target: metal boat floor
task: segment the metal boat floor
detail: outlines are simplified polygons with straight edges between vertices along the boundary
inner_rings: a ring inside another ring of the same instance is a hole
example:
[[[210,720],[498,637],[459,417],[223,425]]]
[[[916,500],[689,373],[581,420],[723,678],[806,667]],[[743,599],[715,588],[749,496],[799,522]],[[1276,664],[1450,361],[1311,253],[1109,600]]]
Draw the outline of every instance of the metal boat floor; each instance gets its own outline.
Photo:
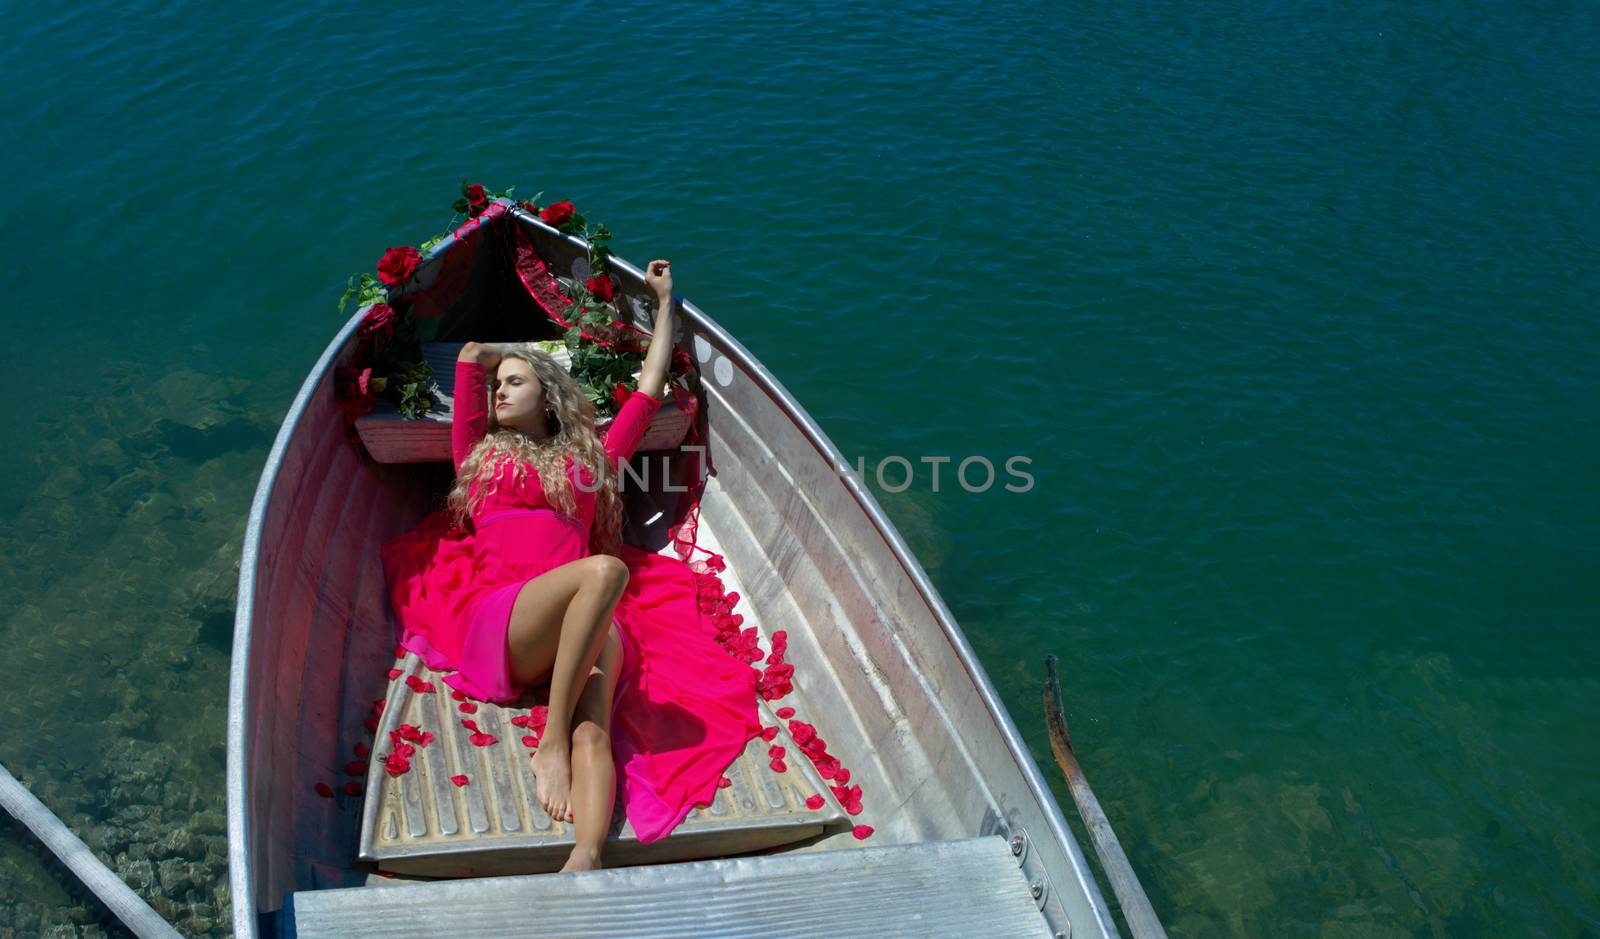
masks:
[[[509,719],[528,710],[477,702],[474,714],[462,713],[448,686],[413,653],[394,663],[400,674],[390,681],[368,771],[359,848],[359,858],[396,873],[448,878],[557,871],[575,844],[571,823],[553,821],[536,801],[530,749],[521,742],[530,731],[511,724]],[[694,810],[667,838],[641,845],[618,804],[605,851],[606,864],[615,866],[718,857],[782,846],[849,829],[853,822],[765,701],[761,705],[762,725],[779,727],[776,742],[790,753],[783,774],[769,768],[768,742],[756,737],[724,773],[732,785],[718,790],[711,806]],[[416,748],[408,771],[395,778],[384,771],[383,758],[391,751],[389,732],[406,723],[435,734],[433,742]],[[469,719],[497,741],[490,746],[474,746],[462,719]],[[412,676],[432,684],[433,691],[415,692],[406,682]],[[821,809],[807,809],[806,800],[816,794],[824,799]],[[470,780],[459,788],[450,779],[459,773]]]
[[[434,937],[447,934],[487,937],[714,937],[779,936],[966,937],[1052,937],[1018,861],[1001,837],[988,837],[839,851],[790,853],[655,867],[639,867],[531,877],[495,877],[472,880],[311,891],[294,894],[278,915],[279,937]]]

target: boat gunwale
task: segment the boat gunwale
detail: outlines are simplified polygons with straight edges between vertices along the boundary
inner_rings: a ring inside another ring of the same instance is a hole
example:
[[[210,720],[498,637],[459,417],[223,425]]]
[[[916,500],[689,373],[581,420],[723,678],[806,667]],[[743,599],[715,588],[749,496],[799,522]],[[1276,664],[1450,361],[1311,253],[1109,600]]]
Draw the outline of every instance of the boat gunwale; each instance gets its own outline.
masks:
[[[932,582],[877,501],[834,444],[782,384],[746,347],[690,301],[679,295],[679,312],[694,325],[693,333],[729,357],[764,392],[833,469],[916,588],[974,686],[1063,852],[1072,864],[1072,872],[1105,934],[1119,935],[1101,891],[1059,805],[977,656]],[[229,877],[234,935],[253,939],[260,933],[247,806],[248,782],[244,741],[250,706],[250,648],[254,633],[255,578],[268,506],[289,448],[311,402],[366,313],[365,305],[355,311],[322,352],[293,399],[270,449],[254,494],[243,540],[229,676],[226,777]],[[506,216],[541,229],[586,253],[588,243],[575,235],[563,234],[512,202]],[[434,264],[459,241],[451,235],[429,252],[423,266]],[[615,254],[608,261],[643,282],[644,272]]]

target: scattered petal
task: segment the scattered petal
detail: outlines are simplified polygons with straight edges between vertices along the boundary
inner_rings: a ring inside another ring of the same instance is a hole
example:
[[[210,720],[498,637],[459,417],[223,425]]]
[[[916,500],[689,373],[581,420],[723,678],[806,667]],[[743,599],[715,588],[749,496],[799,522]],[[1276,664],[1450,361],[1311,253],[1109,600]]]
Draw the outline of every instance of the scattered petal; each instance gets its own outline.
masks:
[[[407,686],[414,692],[419,693],[433,693],[436,689],[432,682],[426,681],[415,675],[409,675],[406,679]]]
[[[419,745],[425,747],[435,739],[435,735],[430,731],[423,731],[420,739],[418,742]]]
[[[415,754],[415,749],[410,743],[401,742],[396,745],[395,753],[404,759],[408,759]]]
[[[475,733],[481,730],[473,719],[462,719],[460,722],[463,727]]]
[[[347,763],[344,768],[346,775],[358,777],[364,775],[368,768],[368,762],[360,760],[354,760]]]
[[[483,733],[482,732],[470,734],[469,741],[472,745],[480,747],[490,746],[497,742],[497,737],[491,734]]]
[[[838,785],[843,785],[848,784],[850,779],[850,771],[846,768],[840,767],[835,774],[835,779]]]
[[[457,706],[462,713],[473,714],[477,712],[478,708],[476,704],[471,702],[464,701]]]
[[[824,797],[819,794],[814,794],[806,799],[805,803],[808,809],[815,811],[821,809],[825,803]]]
[[[780,719],[787,719],[793,717],[796,712],[794,708],[785,706],[776,711],[776,716]]]
[[[768,753],[769,758],[774,759],[782,759],[786,754],[786,749],[780,745],[774,745],[769,748]]]
[[[369,733],[375,733],[378,728],[378,722],[376,718],[371,716],[369,716],[363,719],[363,725]]]
[[[780,759],[772,759],[769,764],[770,768],[779,773],[786,772],[787,766],[784,760]]]
[[[399,668],[392,668],[387,671],[387,676],[390,681],[392,681],[397,678],[403,673]]]
[[[422,732],[417,726],[408,724],[401,724],[397,730],[398,737],[402,740],[413,742],[418,742],[422,740]]]
[[[333,789],[327,784],[323,782],[317,782],[314,788],[318,795],[327,798],[331,798],[335,795]]]
[[[371,714],[374,716],[380,716],[382,713],[386,704],[385,699],[380,698],[375,700],[374,700],[371,706]]]
[[[526,735],[521,738],[521,742],[525,747],[532,748],[537,748],[539,744],[539,738],[532,735]]]
[[[718,777],[717,786],[719,789],[731,787],[733,784],[732,779],[724,775]]]
[[[531,724],[531,720],[528,716],[522,715],[517,715],[510,718],[509,723],[513,726],[521,728],[528,728]]]
[[[779,730],[777,726],[768,726],[762,729],[760,736],[766,742],[772,742],[778,734]]]
[[[403,658],[407,655],[408,651],[403,645],[397,644],[394,648],[394,656],[397,658]]]
[[[346,795],[351,796],[360,796],[365,792],[362,783],[355,781],[347,781],[344,785],[343,790]]]
[[[466,700],[466,696],[460,690],[452,690],[451,695],[452,699],[459,702]]]
[[[459,774],[450,777],[450,781],[457,787],[465,787],[470,781],[469,777],[464,774]]]
[[[858,840],[863,840],[874,834],[874,827],[862,824],[855,826],[852,830],[853,836]]]
[[[380,876],[390,879],[394,879],[398,876],[392,872],[379,869],[377,872]]]
[[[836,768],[831,764],[817,764],[817,768],[820,776],[824,779],[834,779],[836,772]]]
[[[354,746],[354,751],[357,756],[363,758],[370,756],[371,752],[370,748],[365,743],[357,742]]]

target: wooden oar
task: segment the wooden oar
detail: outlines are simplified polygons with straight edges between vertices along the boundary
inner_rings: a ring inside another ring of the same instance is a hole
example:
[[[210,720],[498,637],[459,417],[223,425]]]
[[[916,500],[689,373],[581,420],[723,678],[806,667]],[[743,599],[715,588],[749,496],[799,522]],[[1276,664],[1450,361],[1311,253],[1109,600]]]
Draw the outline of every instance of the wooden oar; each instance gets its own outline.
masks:
[[[1074,754],[1062,707],[1056,655],[1046,655],[1047,678],[1044,690],[1044,703],[1053,754],[1067,781],[1081,817],[1090,834],[1094,849],[1108,878],[1134,939],[1165,939],[1166,934]]]
[[[0,805],[25,825],[140,939],[181,939],[180,934],[97,858],[92,851],[0,764]]]

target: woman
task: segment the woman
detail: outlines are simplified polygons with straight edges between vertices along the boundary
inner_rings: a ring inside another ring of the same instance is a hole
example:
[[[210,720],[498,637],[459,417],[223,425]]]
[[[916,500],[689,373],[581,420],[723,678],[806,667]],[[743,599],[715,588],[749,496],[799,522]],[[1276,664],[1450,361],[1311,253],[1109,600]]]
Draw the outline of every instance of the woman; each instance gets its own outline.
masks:
[[[636,392],[627,399],[602,441],[594,429],[594,408],[573,379],[551,357],[525,343],[500,348],[467,342],[457,360],[452,445],[457,472],[446,510],[384,545],[383,556],[402,643],[435,669],[458,671],[443,680],[472,697],[508,704],[529,687],[548,686],[548,716],[532,763],[538,800],[553,819],[572,820],[576,844],[562,871],[596,868],[611,820],[617,769],[624,771],[624,805],[640,841],[655,840],[677,825],[694,805],[709,803],[719,775],[758,731],[753,671],[721,650],[701,624],[692,574],[681,561],[620,544],[622,509],[618,467],[630,457],[660,406],[672,353],[672,282],[668,261],[654,260],[645,277],[658,299],[658,313]],[[493,375],[492,414],[485,385]],[[624,726],[613,735],[613,713]]]

